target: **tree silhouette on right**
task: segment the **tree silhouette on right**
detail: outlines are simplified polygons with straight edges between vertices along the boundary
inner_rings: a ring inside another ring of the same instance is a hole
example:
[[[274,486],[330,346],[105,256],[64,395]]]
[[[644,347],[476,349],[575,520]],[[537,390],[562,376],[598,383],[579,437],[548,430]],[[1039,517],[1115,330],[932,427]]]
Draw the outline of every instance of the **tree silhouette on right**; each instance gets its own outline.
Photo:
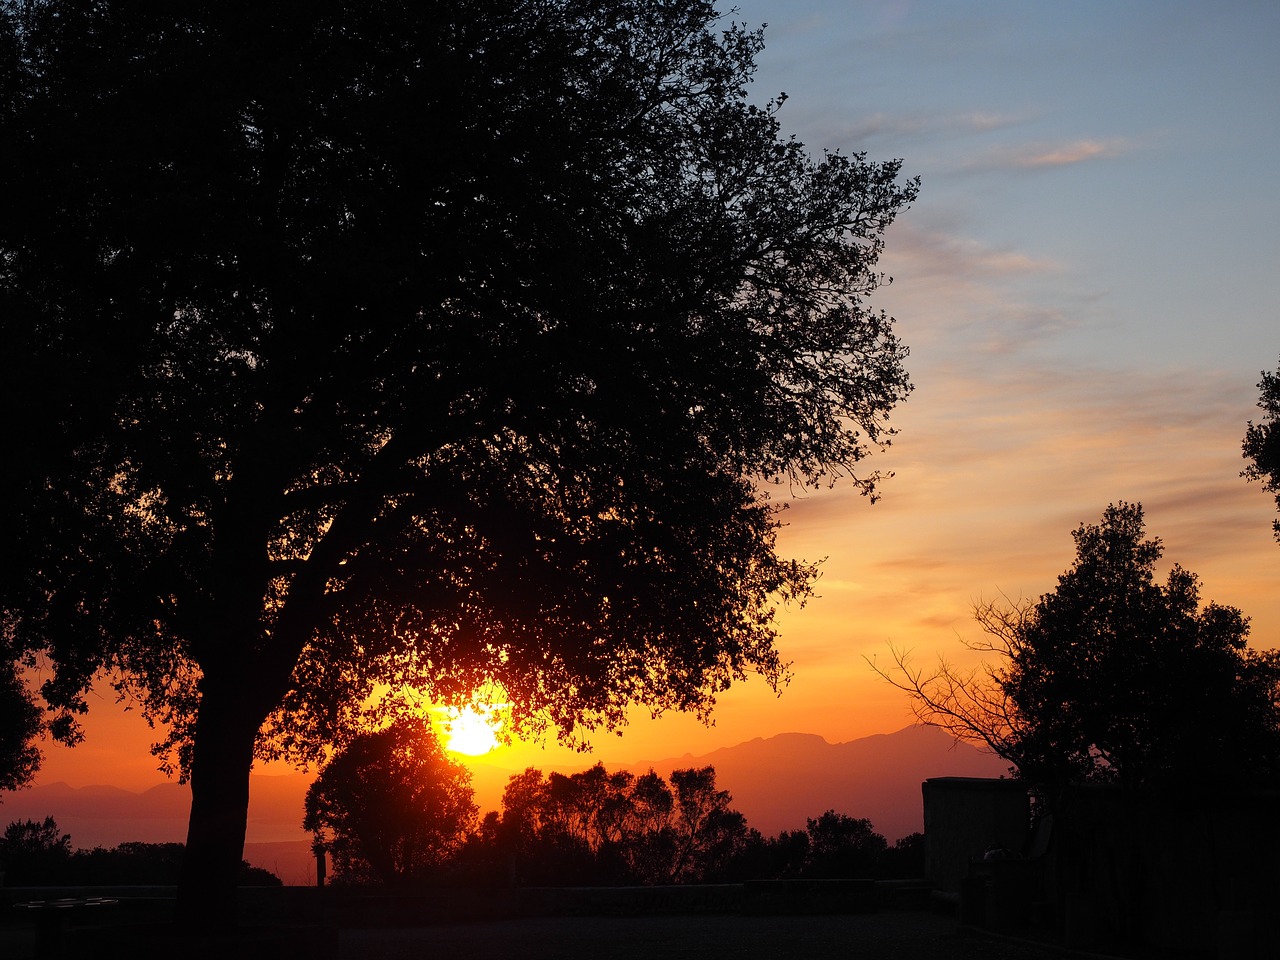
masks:
[[[1264,371],[1258,385],[1260,395],[1257,406],[1265,411],[1266,416],[1259,425],[1249,420],[1243,443],[1243,456],[1252,462],[1241,474],[1249,481],[1260,480],[1264,489],[1276,496],[1277,509],[1280,510],[1280,368],[1274,375]],[[1280,542],[1280,518],[1273,521],[1276,538]]]
[[[942,660],[931,674],[912,666],[906,653],[895,651],[896,670],[876,672],[912,696],[918,719],[983,744],[1012,764],[1018,774],[1053,794],[1060,786],[1085,781],[1115,782],[1124,786],[1157,785],[1185,776],[1211,776],[1230,782],[1270,780],[1280,773],[1280,652],[1248,650],[1249,620],[1236,608],[1210,603],[1201,607],[1198,577],[1175,563],[1162,585],[1154,574],[1164,549],[1159,539],[1146,539],[1141,504],[1109,505],[1100,524],[1082,524],[1073,534],[1077,550],[1076,563],[1059,577],[1057,587],[1034,603],[980,603],[975,612],[987,638],[970,646],[997,659],[967,673]]]

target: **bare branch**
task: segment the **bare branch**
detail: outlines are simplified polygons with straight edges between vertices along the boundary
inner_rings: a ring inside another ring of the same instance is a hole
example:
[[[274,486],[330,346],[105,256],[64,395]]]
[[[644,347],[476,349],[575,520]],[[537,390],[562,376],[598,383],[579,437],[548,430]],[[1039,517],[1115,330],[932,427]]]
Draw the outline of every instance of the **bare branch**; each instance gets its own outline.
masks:
[[[889,646],[894,666],[884,670],[871,658],[864,658],[875,673],[887,682],[908,695],[917,722],[941,728],[959,740],[979,744],[1017,767],[1021,765],[1025,725],[1007,694],[1008,667],[1021,649],[1025,627],[1035,612],[1034,602],[1001,594],[1003,601],[978,601],[972,613],[983,631],[983,639],[960,642],[971,651],[995,655],[995,662],[986,660],[970,670],[960,669],[940,655],[931,673],[912,664],[910,650]]]

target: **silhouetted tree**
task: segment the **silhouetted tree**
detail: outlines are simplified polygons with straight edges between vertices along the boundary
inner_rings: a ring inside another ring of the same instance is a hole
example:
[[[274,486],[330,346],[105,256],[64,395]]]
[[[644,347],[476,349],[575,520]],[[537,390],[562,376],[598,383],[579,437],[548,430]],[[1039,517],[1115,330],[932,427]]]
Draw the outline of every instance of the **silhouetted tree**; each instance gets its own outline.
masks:
[[[769,841],[775,866],[775,870],[763,878],[772,879],[790,879],[802,877],[808,860],[810,839],[806,829],[784,830]]]
[[[395,883],[426,879],[455,857],[475,826],[476,814],[470,773],[464,765],[450,761],[439,744],[428,721],[400,719],[382,731],[359,735],[323,767],[306,793],[304,828],[313,833],[332,859],[335,881]]]
[[[547,783],[541,771],[530,766],[522,772],[511,776],[503,792],[500,822],[493,838],[502,845],[509,864],[509,875],[512,883],[524,880],[527,862],[542,830],[542,813],[545,803]]]
[[[670,785],[661,776],[651,770],[635,778],[631,787],[623,837],[620,842],[622,854],[635,881],[644,884],[658,884],[670,882],[674,842],[670,826],[675,808],[675,798]]]
[[[85,886],[96,885],[173,885],[179,881],[185,851],[182,843],[152,843],[128,841],[111,848],[72,849],[70,834],[61,834],[53,816],[42,821],[16,821],[9,824],[0,840],[0,869],[10,885]],[[281,886],[281,880],[271,872],[242,860],[237,877],[239,886]]]
[[[881,858],[881,869],[878,876],[884,879],[914,879],[926,877],[925,837],[923,833],[917,832],[900,838],[890,847],[885,850]]]
[[[110,848],[97,847],[87,850],[74,850],[58,882],[79,885],[174,885],[179,881],[186,848],[180,843],[154,843],[127,841]],[[282,886],[282,881],[273,873],[242,860],[237,878],[239,886]]]
[[[1033,604],[981,604],[976,614],[988,637],[974,648],[998,655],[998,661],[970,673],[959,672],[944,661],[932,675],[911,667],[904,654],[896,654],[899,675],[880,674],[912,695],[918,718],[988,746],[1016,767],[1021,775],[1052,790],[1065,783],[1084,780],[1114,781],[1129,785],[1162,783],[1180,775],[1213,776],[1227,780],[1264,779],[1280,774],[1280,653],[1247,649],[1248,621],[1237,609],[1211,603],[1201,608],[1197,577],[1175,564],[1163,585],[1156,582],[1154,566],[1163,553],[1159,539],[1145,539],[1141,505],[1109,505],[1099,525],[1083,525],[1073,533],[1077,549],[1076,565],[1059,577],[1057,588]]]
[[[1263,371],[1262,379],[1257,385],[1260,391],[1258,405],[1266,414],[1259,425],[1249,421],[1243,443],[1243,456],[1253,462],[1241,473],[1249,481],[1260,480],[1264,489],[1276,495],[1277,509],[1280,509],[1280,369],[1274,374]],[[1280,518],[1273,521],[1276,538],[1280,541]]]
[[[856,818],[829,810],[817,818],[808,819],[806,825],[808,843],[803,875],[812,878],[874,878],[880,875],[882,857],[888,846],[886,839],[874,831],[871,821],[864,818]]]
[[[804,830],[786,831],[773,838],[767,838],[756,829],[748,827],[734,853],[720,868],[707,877],[708,882],[738,883],[750,880],[784,879],[798,877],[808,842]]]
[[[0,866],[6,875],[5,882],[11,885],[43,885],[60,883],[72,854],[70,834],[61,834],[54,818],[50,816],[41,821],[31,820],[15,821],[8,824],[0,840]]]
[[[492,835],[509,856],[513,883],[627,883],[658,884],[697,882],[722,874],[749,838],[743,815],[730,808],[730,793],[716,788],[714,768],[673,771],[670,784],[652,770],[638,777],[625,771],[609,772],[599,763],[588,770],[567,775],[552,772],[547,778],[534,768],[512,776],[504,793],[502,817]]]
[[[746,821],[742,814],[730,807],[731,793],[716,786],[714,767],[673,771],[670,777],[674,802],[672,821],[674,854],[669,874],[671,882],[699,882],[709,873],[714,873],[730,860],[747,835]]]
[[[42,759],[36,740],[43,728],[41,711],[32,698],[23,681],[20,658],[11,652],[10,631],[6,622],[0,635],[0,791],[14,790],[26,785],[34,778]]]
[[[291,6],[234,0],[209,5],[11,0],[0,7],[0,307],[3,403],[14,433],[0,491],[10,555],[21,558],[0,597],[21,649],[43,651],[52,673],[42,692],[71,738],[91,680],[104,673],[172,731],[173,763],[190,774],[193,800],[180,902],[216,926],[226,922],[244,839],[249,769],[255,755],[316,761],[372,723],[365,709],[375,691],[414,689],[455,704],[494,682],[525,725],[618,726],[632,703],[707,713],[718,690],[754,670],[776,685],[786,672],[775,648],[774,600],[805,597],[814,569],[778,556],[768,479],[802,484],[842,475],[870,495],[878,478],[858,464],[889,437],[886,415],[910,390],[890,318],[868,307],[885,228],[916,193],[896,164],[831,154],[816,162],[780,132],[775,108],[746,102],[761,34],[721,23],[707,0],[522,0],[388,4],[328,0]]]
[[[602,883],[608,881],[601,874],[597,860],[598,838],[592,826],[595,815],[586,799],[587,791],[578,790],[579,782],[591,776],[591,772],[568,775],[553,773],[548,778],[538,769],[531,767],[510,777],[503,795],[501,817],[493,836],[507,864],[507,882],[514,884],[543,884]],[[603,766],[597,765],[596,769],[603,774]]]

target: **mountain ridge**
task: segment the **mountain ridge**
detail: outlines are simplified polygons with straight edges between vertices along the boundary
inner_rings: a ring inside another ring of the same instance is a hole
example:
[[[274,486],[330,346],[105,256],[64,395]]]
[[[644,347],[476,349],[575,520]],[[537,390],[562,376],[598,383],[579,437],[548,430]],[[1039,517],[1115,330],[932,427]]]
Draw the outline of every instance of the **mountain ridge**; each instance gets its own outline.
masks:
[[[745,815],[749,825],[770,836],[787,829],[802,829],[808,818],[816,818],[829,809],[872,821],[873,827],[891,841],[923,829],[921,785],[926,778],[952,776],[993,778],[1007,775],[1007,763],[934,727],[911,725],[896,731],[832,744],[818,734],[791,732],[753,739],[705,753],[627,763],[603,762],[607,769],[642,774],[651,769],[667,778],[677,768],[715,766],[718,786],[731,792],[733,807]],[[497,809],[507,778],[516,771],[478,761],[470,763],[478,801],[485,796],[495,797],[491,804],[479,803],[482,810]],[[571,767],[548,765],[543,771],[569,773],[590,765]]]

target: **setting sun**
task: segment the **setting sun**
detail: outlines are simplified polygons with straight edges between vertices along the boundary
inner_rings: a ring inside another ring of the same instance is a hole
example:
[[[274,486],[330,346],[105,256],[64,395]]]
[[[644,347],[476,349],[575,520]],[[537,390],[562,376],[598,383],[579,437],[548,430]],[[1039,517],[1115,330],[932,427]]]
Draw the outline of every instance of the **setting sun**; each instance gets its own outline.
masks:
[[[446,749],[451,752],[471,756],[478,756],[489,752],[499,745],[493,723],[486,711],[472,707],[466,707],[455,716],[446,721]]]

